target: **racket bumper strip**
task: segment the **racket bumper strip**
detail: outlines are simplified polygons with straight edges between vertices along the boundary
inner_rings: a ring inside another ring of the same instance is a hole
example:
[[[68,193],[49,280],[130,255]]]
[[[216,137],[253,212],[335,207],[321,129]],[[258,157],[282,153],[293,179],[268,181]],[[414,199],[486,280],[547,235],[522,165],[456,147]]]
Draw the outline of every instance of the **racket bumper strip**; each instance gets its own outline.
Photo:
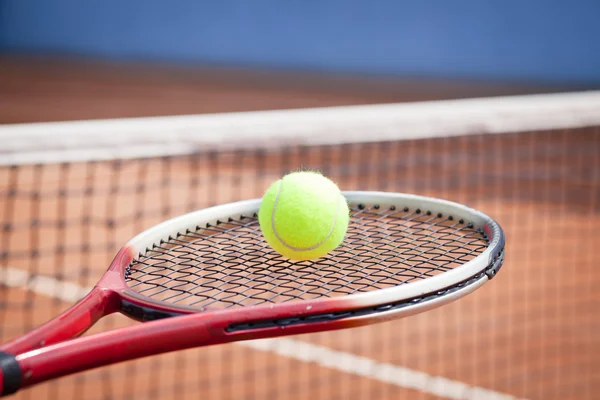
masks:
[[[0,352],[0,367],[2,376],[0,377],[1,387],[2,390],[0,395],[3,396],[15,393],[21,388],[22,380],[22,372],[19,364],[14,355],[4,352]]]
[[[495,243],[495,245],[491,254],[489,263],[486,274],[489,280],[493,279],[497,274],[504,262],[506,240],[501,227],[496,224],[492,225],[488,223],[484,223],[483,229],[488,238]]]
[[[502,250],[496,255],[492,258],[492,261],[490,265],[486,271],[486,274],[490,280],[494,278],[502,266],[504,262],[504,250]]]

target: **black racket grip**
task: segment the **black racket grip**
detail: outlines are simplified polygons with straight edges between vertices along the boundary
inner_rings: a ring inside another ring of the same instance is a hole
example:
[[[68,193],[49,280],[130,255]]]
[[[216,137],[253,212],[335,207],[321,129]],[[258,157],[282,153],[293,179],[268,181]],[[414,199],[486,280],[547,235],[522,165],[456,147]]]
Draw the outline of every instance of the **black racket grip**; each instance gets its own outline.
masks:
[[[0,380],[2,383],[0,397],[8,396],[16,392],[21,388],[22,380],[22,374],[21,369],[17,361],[15,356],[4,352],[0,352],[0,371],[1,375]]]

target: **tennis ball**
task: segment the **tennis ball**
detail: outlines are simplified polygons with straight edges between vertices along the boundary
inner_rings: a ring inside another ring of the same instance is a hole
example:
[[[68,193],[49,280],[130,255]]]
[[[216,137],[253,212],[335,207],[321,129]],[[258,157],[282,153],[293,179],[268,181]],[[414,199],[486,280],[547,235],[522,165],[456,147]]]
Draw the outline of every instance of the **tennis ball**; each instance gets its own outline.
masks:
[[[262,199],[258,215],[259,222],[263,235],[270,246],[280,254],[292,260],[310,260],[322,257],[340,245],[344,239],[348,226],[350,215],[349,208],[346,200],[335,183],[318,172],[301,171],[291,173],[273,183],[267,190]]]

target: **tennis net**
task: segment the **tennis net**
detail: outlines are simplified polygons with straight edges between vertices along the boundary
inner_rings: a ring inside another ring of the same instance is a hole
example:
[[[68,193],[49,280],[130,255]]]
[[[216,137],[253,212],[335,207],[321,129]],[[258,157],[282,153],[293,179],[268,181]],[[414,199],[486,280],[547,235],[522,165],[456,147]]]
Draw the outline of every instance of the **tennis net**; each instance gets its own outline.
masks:
[[[490,286],[448,306],[401,320],[357,329],[196,349],[133,361],[60,379],[19,393],[15,399],[81,399],[401,399],[592,399],[600,389],[600,298],[597,289],[600,279],[595,248],[600,236],[596,227],[600,220],[600,92],[585,92],[579,93],[243,113],[10,125],[0,127],[0,216],[0,340],[6,341],[48,320],[81,297],[105,270],[121,245],[137,233],[168,218],[208,206],[261,196],[269,184],[287,172],[299,169],[318,169],[338,183],[341,189],[407,192],[444,198],[478,208],[498,220],[507,234],[506,266]],[[117,314],[100,322],[90,333],[131,324]]]

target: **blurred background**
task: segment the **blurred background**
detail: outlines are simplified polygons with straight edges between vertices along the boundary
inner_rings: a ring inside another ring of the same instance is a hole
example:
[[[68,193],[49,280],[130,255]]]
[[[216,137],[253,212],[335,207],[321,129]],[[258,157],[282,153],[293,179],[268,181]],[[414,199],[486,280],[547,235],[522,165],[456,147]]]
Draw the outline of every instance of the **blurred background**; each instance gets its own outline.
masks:
[[[120,364],[50,382],[18,394],[15,399],[346,399],[593,400],[600,394],[600,301],[597,244],[600,239],[600,108],[593,94],[589,108],[566,94],[600,89],[600,2],[592,0],[341,1],[252,1],[0,0],[0,299],[0,340],[8,341],[53,317],[97,281],[122,243],[139,232],[167,218],[215,204],[261,196],[273,179],[300,167],[322,170],[344,189],[400,191],[446,198],[477,208],[497,219],[506,231],[508,244],[505,266],[491,284],[460,301],[421,315],[365,328],[297,337],[278,342],[237,344],[198,349]],[[358,106],[418,102],[422,113],[408,124],[394,118],[401,109],[378,108],[383,119],[364,120],[358,128],[323,120],[311,107],[350,106],[337,116],[366,112]],[[498,103],[488,103],[491,123],[481,120],[479,103],[460,103],[461,99],[505,98],[512,111],[511,131],[488,131],[506,117]],[[567,125],[548,128],[551,112],[536,109],[537,97],[523,103],[507,95],[557,94],[555,111]],[[304,109],[310,114],[282,114],[288,123],[270,124],[269,114],[231,114],[227,113]],[[446,101],[447,110],[464,110],[450,125],[430,101]],[[205,125],[206,119],[171,119],[167,116],[225,114],[220,123]],[[259,133],[270,140],[244,148],[243,132]],[[112,315],[91,333],[131,323]],[[203,137],[210,134],[233,146],[203,148]],[[148,141],[165,150],[143,155],[138,150]],[[526,104],[522,130],[518,128],[518,104]],[[286,143],[287,134],[295,135],[303,145]],[[162,117],[145,122],[115,118]],[[327,145],[313,143],[319,135],[331,139]],[[190,151],[173,155],[174,143]],[[365,371],[365,363],[390,374]],[[62,121],[98,120],[88,125]],[[187,142],[181,126],[196,140]]]
[[[72,1],[4,0],[0,4],[0,123],[238,111],[424,100],[587,89],[600,87],[600,53],[598,47],[600,6],[596,0],[563,1],[559,0],[428,1],[352,1],[335,0],[282,2],[273,0],[255,1],[229,0],[216,2],[184,0],[174,3],[142,0],[89,2]]]

